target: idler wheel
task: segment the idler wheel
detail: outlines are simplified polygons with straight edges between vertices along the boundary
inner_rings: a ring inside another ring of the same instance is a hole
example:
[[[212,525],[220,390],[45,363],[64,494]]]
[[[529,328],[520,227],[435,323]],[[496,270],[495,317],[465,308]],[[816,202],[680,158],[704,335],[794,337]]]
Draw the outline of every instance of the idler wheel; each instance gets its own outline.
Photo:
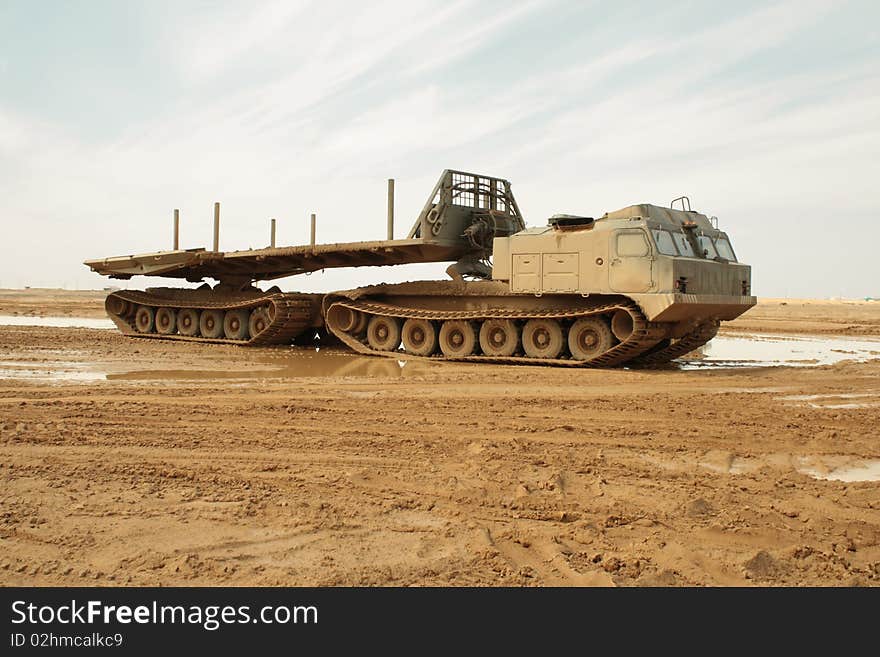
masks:
[[[519,329],[513,320],[505,319],[489,319],[482,323],[479,335],[479,343],[482,351],[486,356],[507,357],[512,356],[516,351],[520,343]]]
[[[403,323],[402,334],[402,339],[403,345],[407,353],[419,356],[429,356],[435,352],[438,344],[438,332],[433,322],[423,319],[408,319]]]
[[[523,328],[522,336],[523,348],[527,356],[534,358],[550,359],[557,358],[562,352],[565,342],[559,322],[553,319],[540,318],[527,321]]]
[[[334,305],[330,311],[330,320],[338,329],[346,333],[357,334],[362,333],[366,327],[367,321],[367,317],[360,311],[340,305]]]
[[[181,335],[189,337],[197,336],[199,333],[199,311],[194,309],[185,308],[178,311],[177,318],[178,330]]]
[[[248,323],[248,329],[251,336],[256,337],[266,329],[272,322],[268,308],[264,306],[265,307],[258,307],[251,312]]]
[[[462,357],[471,355],[475,352],[478,342],[476,325],[474,321],[460,320],[449,320],[442,323],[439,336],[439,343],[442,353],[448,357]]]
[[[163,307],[157,309],[155,316],[155,323],[156,329],[159,334],[168,335],[176,333],[177,329],[177,314],[174,309]]]
[[[371,348],[378,351],[396,351],[400,345],[401,339],[401,333],[400,324],[397,318],[381,316],[373,316],[369,321],[367,328],[367,340]]]
[[[236,309],[225,312],[223,323],[223,329],[226,338],[232,340],[246,340],[250,337],[248,328],[250,317],[249,311],[242,309]]]
[[[585,317],[574,322],[569,330],[568,343],[572,357],[576,360],[587,361],[597,357],[612,348],[614,340],[611,329],[606,321],[598,317]]]
[[[148,306],[139,306],[136,312],[135,319],[136,330],[140,333],[152,333],[155,328],[155,309]]]
[[[107,299],[105,305],[107,311],[111,314],[121,317],[125,316],[130,310],[130,305],[128,301],[119,297],[110,294]]]
[[[611,321],[611,330],[613,334],[618,340],[622,342],[630,336],[634,327],[632,314],[622,309],[618,309],[614,314]]]
[[[202,337],[214,339],[222,337],[224,329],[223,325],[224,313],[220,310],[206,309],[201,312],[199,320],[199,330]]]
[[[366,329],[368,324],[369,318],[366,313],[357,311],[357,320],[354,327],[351,329],[351,334],[356,336],[363,335]]]

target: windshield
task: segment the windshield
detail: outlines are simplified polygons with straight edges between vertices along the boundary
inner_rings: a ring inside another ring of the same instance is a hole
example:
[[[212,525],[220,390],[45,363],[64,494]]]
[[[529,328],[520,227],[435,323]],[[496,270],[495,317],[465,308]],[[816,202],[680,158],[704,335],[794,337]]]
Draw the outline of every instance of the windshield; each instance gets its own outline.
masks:
[[[735,262],[736,258],[729,241],[727,237],[722,236],[716,239],[715,243],[719,256],[727,260]]]
[[[673,238],[672,234],[665,230],[655,229],[652,233],[659,252],[660,253],[666,255],[674,256],[678,255]]]
[[[673,232],[672,236],[680,254],[689,257],[697,257],[687,237],[681,232]]]
[[[700,248],[704,250],[706,257],[710,259],[714,259],[717,255],[714,245],[710,237],[703,235],[699,235],[698,237]]]
[[[709,259],[721,258],[733,262],[737,260],[727,236],[722,232],[715,240],[707,235],[696,235],[701,252],[699,256],[694,250],[691,242],[683,231],[672,231],[656,228],[650,230],[659,254],[671,256],[702,257],[705,250],[705,257]]]

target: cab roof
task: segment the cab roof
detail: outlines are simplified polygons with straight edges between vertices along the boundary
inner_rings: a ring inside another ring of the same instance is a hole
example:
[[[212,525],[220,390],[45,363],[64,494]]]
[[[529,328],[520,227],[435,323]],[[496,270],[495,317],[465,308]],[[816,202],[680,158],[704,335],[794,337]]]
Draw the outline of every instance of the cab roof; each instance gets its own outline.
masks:
[[[607,213],[599,220],[627,220],[640,219],[651,220],[657,223],[671,225],[677,228],[687,222],[694,222],[701,228],[709,230],[714,229],[710,220],[706,215],[693,211],[680,210],[648,204],[637,204]]]

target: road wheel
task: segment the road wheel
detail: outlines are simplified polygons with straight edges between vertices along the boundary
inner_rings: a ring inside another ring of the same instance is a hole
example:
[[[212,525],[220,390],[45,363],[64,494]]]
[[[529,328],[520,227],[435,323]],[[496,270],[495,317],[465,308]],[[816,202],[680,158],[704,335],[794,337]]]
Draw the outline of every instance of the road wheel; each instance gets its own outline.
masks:
[[[271,324],[271,319],[269,311],[267,307],[259,307],[251,311],[249,318],[248,325],[249,334],[253,337],[256,337],[266,329]]]
[[[367,328],[367,339],[371,348],[378,351],[396,351],[400,345],[401,339],[400,321],[393,317],[377,316],[373,316],[369,321]]]
[[[155,319],[155,323],[157,332],[164,335],[168,335],[176,333],[177,329],[177,314],[174,309],[162,307],[156,310]]]
[[[571,354],[575,360],[588,361],[611,349],[614,343],[614,337],[611,329],[604,319],[597,317],[588,317],[579,319],[573,323],[569,331],[568,343]]]
[[[205,338],[215,339],[223,336],[223,312],[219,310],[206,309],[201,312],[199,320],[199,328],[201,336]]]
[[[471,355],[475,352],[477,344],[477,331],[475,322],[464,320],[449,320],[442,323],[439,336],[439,343],[442,353],[448,357],[462,357]]]
[[[181,335],[190,337],[197,336],[199,332],[199,311],[194,309],[186,308],[178,311],[177,318],[178,330]]]
[[[249,311],[242,309],[236,309],[225,312],[223,327],[226,338],[232,340],[247,340],[249,336],[248,328],[250,316]]]
[[[407,353],[419,356],[428,356],[432,354],[436,351],[438,340],[437,330],[435,326],[431,321],[423,319],[408,319],[403,323],[402,334],[402,339],[403,345]]]
[[[483,354],[488,356],[505,357],[512,356],[519,346],[520,340],[519,330],[514,320],[504,319],[489,319],[482,323],[479,335],[479,343]]]
[[[565,341],[562,330],[558,321],[554,319],[531,319],[524,324],[522,335],[523,348],[527,356],[534,358],[551,359],[558,358],[563,349]]]
[[[155,324],[155,309],[148,306],[139,306],[136,312],[135,319],[135,325],[138,332],[146,334],[154,332]]]

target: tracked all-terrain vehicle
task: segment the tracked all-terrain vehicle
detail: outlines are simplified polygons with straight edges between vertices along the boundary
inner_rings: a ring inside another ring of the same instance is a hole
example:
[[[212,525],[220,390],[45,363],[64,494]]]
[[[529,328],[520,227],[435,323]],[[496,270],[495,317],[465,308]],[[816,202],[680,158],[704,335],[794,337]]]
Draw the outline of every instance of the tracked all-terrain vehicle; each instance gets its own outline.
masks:
[[[682,197],[680,210],[639,203],[597,218],[556,214],[542,227],[526,228],[507,180],[446,169],[405,240],[391,239],[392,204],[389,199],[389,239],[382,241],[278,247],[220,253],[218,243],[219,210],[216,204],[214,250],[190,249],[85,261],[93,271],[122,280],[138,275],[178,278],[193,282],[216,279],[214,288],[206,283],[197,289],[163,288],[110,293],[106,301],[106,311],[124,334],[141,337],[254,345],[284,344],[321,331],[360,353],[398,358],[417,358],[598,367],[656,364],[670,361],[706,343],[716,334],[720,321],[734,319],[755,304],[749,266],[738,262],[727,235]],[[421,262],[450,262],[450,280],[378,285],[321,294],[286,293],[276,288],[263,292],[253,283],[335,267],[382,266]]]

